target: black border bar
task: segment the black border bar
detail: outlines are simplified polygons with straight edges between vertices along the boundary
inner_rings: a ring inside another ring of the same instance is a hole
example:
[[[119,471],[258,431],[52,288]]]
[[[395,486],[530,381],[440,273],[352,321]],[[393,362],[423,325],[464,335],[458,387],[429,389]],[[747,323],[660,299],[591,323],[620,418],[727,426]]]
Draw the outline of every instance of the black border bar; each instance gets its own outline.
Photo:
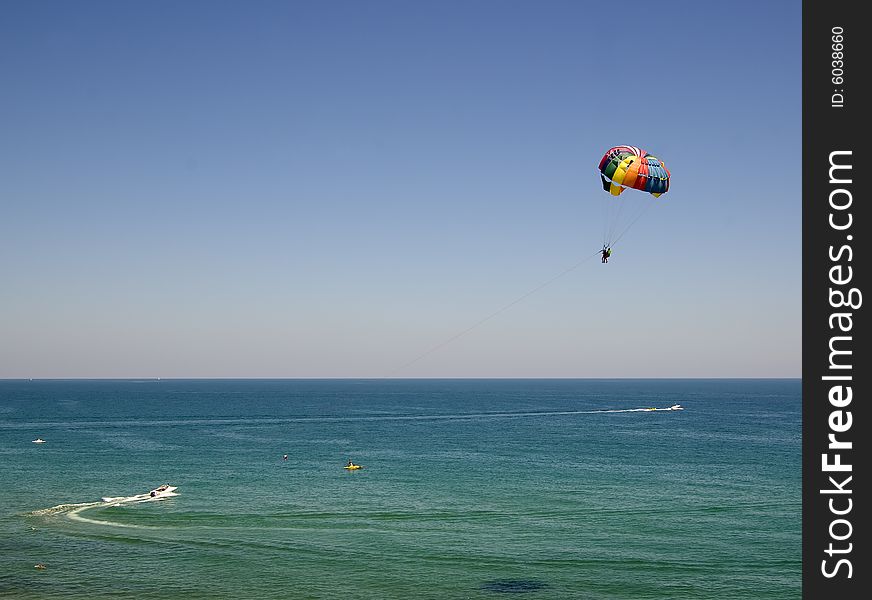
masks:
[[[871,203],[867,150],[870,107],[867,78],[872,72],[868,64],[871,30],[859,1],[803,1],[802,91],[803,285],[803,598],[841,600],[867,597],[872,589],[868,530],[862,522],[868,512],[870,482],[864,457],[870,455],[869,410],[872,363],[864,349],[869,346],[868,313],[872,306],[865,306],[868,274],[868,241],[872,211],[864,205]]]

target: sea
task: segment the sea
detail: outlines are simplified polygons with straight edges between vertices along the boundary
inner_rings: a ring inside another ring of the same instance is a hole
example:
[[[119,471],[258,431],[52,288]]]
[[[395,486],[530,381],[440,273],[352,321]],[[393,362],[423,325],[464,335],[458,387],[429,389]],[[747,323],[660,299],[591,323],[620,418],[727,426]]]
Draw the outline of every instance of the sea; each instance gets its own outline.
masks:
[[[31,599],[457,599],[483,600],[505,598],[607,600],[682,599],[795,599],[801,596],[801,387],[800,379],[358,380],[6,380],[0,381],[0,597]],[[177,488],[173,494],[153,499],[147,493],[163,483]],[[350,460],[363,467],[355,472],[343,468]]]

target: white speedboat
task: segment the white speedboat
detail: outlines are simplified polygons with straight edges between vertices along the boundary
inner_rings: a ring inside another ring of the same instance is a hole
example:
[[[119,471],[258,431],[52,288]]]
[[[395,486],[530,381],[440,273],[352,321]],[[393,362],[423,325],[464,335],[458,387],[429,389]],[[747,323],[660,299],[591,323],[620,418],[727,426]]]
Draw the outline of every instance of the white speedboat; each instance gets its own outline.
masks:
[[[171,486],[168,484],[164,484],[146,493],[130,496],[108,497],[103,497],[100,499],[104,502],[116,504],[140,502],[167,497],[176,496],[174,492],[178,486]]]
[[[171,486],[168,484],[164,484],[156,488],[148,493],[150,497],[157,497],[161,496],[168,495],[175,491],[178,488],[175,486]]]
[[[680,404],[675,404],[668,409],[671,410],[683,410],[683,406],[682,408]]]
[[[34,440],[32,440],[32,443],[43,444],[41,443],[46,443],[45,440],[41,439],[42,438],[38,438]]]

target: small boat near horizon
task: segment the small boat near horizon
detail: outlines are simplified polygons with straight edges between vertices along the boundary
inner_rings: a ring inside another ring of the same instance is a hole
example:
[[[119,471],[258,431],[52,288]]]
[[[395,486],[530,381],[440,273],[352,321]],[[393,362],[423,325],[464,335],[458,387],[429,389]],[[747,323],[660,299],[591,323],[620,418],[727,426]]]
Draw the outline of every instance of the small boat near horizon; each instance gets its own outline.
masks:
[[[652,411],[672,411],[685,410],[680,404],[676,404],[666,408],[658,408],[654,407],[635,409],[633,410]]]
[[[32,443],[43,444],[41,443],[46,443],[46,441],[40,438],[36,438],[38,439],[32,440]]]

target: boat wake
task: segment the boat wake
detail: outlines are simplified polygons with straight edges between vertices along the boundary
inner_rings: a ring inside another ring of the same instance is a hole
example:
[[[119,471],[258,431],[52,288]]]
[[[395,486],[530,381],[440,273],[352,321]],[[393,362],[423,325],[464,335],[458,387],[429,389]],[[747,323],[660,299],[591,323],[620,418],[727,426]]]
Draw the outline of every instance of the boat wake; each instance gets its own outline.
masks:
[[[81,514],[85,511],[113,506],[103,501],[98,502],[76,503],[70,503],[62,504],[48,508],[36,510],[29,513],[25,516],[47,518],[58,517],[62,516],[74,521],[98,525],[127,528],[148,528],[147,526],[132,524],[128,524],[88,518]]]
[[[79,503],[66,503],[43,509],[32,511],[26,516],[39,517],[48,517],[65,516],[72,520],[102,525],[139,528],[140,525],[125,524],[86,518],[81,513],[91,509],[113,507],[123,505],[144,503],[164,500],[178,495],[175,491],[177,487],[164,485],[149,492],[130,496],[104,497],[99,501]]]
[[[634,412],[641,412],[664,411],[674,411],[685,410],[681,405],[677,404],[666,408],[657,408],[653,407],[649,408],[620,409],[602,410],[594,411],[590,412],[597,413],[611,413]]]
[[[306,416],[282,418],[224,418],[169,420],[121,420],[98,422],[78,422],[75,427],[122,427],[130,425],[141,427],[185,425],[185,426],[280,425],[291,423],[311,423],[365,421],[388,421],[465,420],[479,418],[498,418],[539,417],[606,413],[685,410],[679,404],[664,408],[602,409],[594,410],[561,410],[440,414],[390,414],[339,416]],[[0,423],[0,430],[32,428],[38,426],[44,428],[69,428],[71,424],[64,422],[43,422],[37,423],[23,422],[21,423]]]
[[[52,516],[62,514],[67,514],[91,507],[100,506],[104,505],[104,502],[88,502],[86,503],[67,503],[58,505],[48,508],[36,510],[26,514],[29,516]]]
[[[115,505],[148,502],[158,501],[179,495],[175,491],[177,488],[173,486],[165,485],[147,493],[130,496],[110,497],[101,497],[102,503],[106,504]]]

